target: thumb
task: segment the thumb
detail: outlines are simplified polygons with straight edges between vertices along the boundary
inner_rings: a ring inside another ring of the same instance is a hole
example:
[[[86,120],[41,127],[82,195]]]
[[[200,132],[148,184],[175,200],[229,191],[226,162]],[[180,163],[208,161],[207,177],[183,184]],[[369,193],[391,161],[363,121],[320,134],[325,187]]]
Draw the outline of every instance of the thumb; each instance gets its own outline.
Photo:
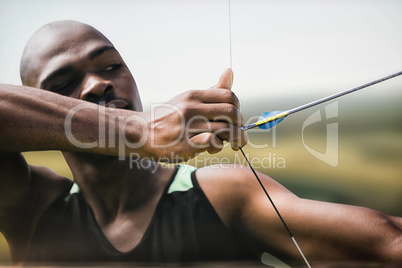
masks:
[[[221,88],[228,89],[230,90],[232,88],[233,78],[234,77],[232,69],[229,68],[224,70],[218,82],[213,88]]]

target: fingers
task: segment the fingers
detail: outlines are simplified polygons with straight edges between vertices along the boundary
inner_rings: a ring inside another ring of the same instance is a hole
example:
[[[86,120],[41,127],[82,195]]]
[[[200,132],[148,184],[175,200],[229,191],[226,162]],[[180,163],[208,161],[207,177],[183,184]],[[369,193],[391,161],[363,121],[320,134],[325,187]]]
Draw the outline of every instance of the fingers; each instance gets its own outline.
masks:
[[[190,139],[188,145],[192,147],[191,150],[196,152],[197,153],[205,152],[206,151],[211,154],[217,153],[221,151],[222,150],[224,146],[224,142],[219,136],[209,132],[206,132],[198,134]],[[247,136],[245,136],[245,138],[241,143],[233,142],[231,144],[231,148],[236,151],[247,143]]]
[[[194,142],[193,145],[202,146],[197,149],[202,149],[206,150],[211,153],[216,150],[220,151],[223,147],[223,141],[228,141],[231,145],[232,149],[237,150],[247,144],[248,138],[246,132],[235,126],[226,122],[219,122],[199,121],[193,124],[193,128],[189,129],[187,133],[190,143]]]
[[[197,102],[204,103],[226,103],[231,104],[237,107],[238,108],[240,108],[240,104],[238,99],[236,95],[231,91],[226,89],[220,88],[210,88],[212,89],[200,90],[194,90],[186,92],[186,96],[185,97],[187,101]]]
[[[182,156],[192,157],[199,153],[207,151],[212,154],[221,151],[225,141],[231,144],[231,148],[237,150],[248,142],[247,134],[241,128],[244,124],[244,120],[241,114],[239,100],[231,90],[233,79],[233,73],[231,69],[226,69],[215,86],[206,90],[192,90],[179,95],[165,105],[169,108],[162,109],[161,107],[155,115],[159,117],[154,120],[152,131],[157,131],[164,134],[156,137],[162,137],[157,140],[158,144],[174,144],[176,147],[171,150]],[[177,124],[180,124],[180,133],[177,133]]]
[[[231,124],[229,124],[222,122],[216,122],[212,124],[212,133],[220,139],[220,140],[229,142],[231,145],[232,149],[237,151],[239,148],[245,146],[248,140],[248,138],[246,132],[235,126]]]
[[[224,70],[217,84],[213,87],[211,88],[218,88],[229,89],[229,91],[232,87],[234,75],[233,76],[233,71],[229,68]]]
[[[244,119],[239,109],[233,105],[224,103],[218,104],[196,104],[191,107],[187,107],[183,114],[187,121],[191,124],[194,122],[203,121],[213,121],[211,122],[222,121],[227,122],[234,125],[238,127],[244,126]]]
[[[190,149],[194,150],[195,149],[197,153],[205,152],[206,151],[211,154],[217,153],[223,149],[223,141],[217,136],[212,133],[206,132],[197,135],[193,137],[189,140],[189,144],[192,148]]]
[[[205,115],[205,119],[195,120],[191,126],[196,132],[192,134],[191,140],[200,146],[207,146],[208,153],[215,153],[220,151],[223,147],[223,140],[231,143],[232,149],[237,150],[245,145],[248,140],[247,134],[239,128],[244,125],[244,119],[240,112],[240,104],[238,98],[231,90],[234,76],[231,69],[225,69],[218,82],[215,86],[208,90],[193,91],[192,96],[203,102],[200,106],[195,105],[190,109],[189,116],[200,115]],[[204,130],[204,132],[199,130]]]

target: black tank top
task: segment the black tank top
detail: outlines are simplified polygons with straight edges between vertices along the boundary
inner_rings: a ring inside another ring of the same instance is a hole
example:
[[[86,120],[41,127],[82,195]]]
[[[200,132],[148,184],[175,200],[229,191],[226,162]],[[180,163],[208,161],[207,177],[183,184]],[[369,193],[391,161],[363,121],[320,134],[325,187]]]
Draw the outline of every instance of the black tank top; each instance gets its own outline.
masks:
[[[31,236],[30,243],[25,260],[25,264],[34,264],[67,263],[74,264],[108,262],[118,263],[123,262],[163,263],[170,262],[241,261],[259,261],[258,257],[253,255],[238,241],[230,234],[203,192],[199,185],[195,176],[194,167],[181,165],[177,170],[164,192],[157,206],[151,221],[139,244],[129,252],[122,253],[115,249],[106,238],[95,220],[94,214],[75,185],[66,197],[56,200],[43,215]]]

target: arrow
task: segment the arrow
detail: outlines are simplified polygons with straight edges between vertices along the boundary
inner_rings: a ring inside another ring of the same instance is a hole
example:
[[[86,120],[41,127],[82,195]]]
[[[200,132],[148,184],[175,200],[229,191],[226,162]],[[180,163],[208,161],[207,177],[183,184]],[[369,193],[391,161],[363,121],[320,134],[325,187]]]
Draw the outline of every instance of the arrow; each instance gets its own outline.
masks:
[[[282,121],[289,115],[303,110],[323,103],[337,98],[373,85],[387,80],[398,76],[402,74],[402,71],[390,75],[382,78],[381,78],[354,88],[337,93],[323,98],[300,106],[286,111],[273,111],[262,113],[258,120],[258,121],[252,124],[245,126],[240,129],[244,130],[248,130],[253,128],[258,127],[262,129],[269,129],[280,123]]]

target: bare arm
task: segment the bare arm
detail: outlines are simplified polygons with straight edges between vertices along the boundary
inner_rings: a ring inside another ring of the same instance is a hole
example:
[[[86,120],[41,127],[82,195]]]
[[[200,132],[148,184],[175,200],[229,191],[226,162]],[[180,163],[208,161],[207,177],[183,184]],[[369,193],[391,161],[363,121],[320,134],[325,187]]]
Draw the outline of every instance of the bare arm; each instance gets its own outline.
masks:
[[[99,142],[99,118],[113,115],[109,108],[100,110],[97,105],[71,98],[63,96],[50,92],[29,87],[8,85],[1,85],[0,94],[0,113],[2,125],[0,132],[0,148],[3,153],[11,153],[27,151],[56,149],[70,151],[84,151],[107,154],[113,154],[113,149],[95,147],[90,149],[76,147],[69,141],[65,131],[65,121],[70,112],[72,122],[72,133],[74,138],[82,143]],[[83,105],[83,108],[74,112],[73,108],[79,105]],[[103,111],[104,115],[99,114]]]
[[[402,238],[401,219],[383,214],[383,213],[362,207],[316,201],[299,198],[280,186],[266,175],[259,174],[286,222],[303,249],[307,258],[313,260],[365,260],[402,262]],[[265,247],[282,247],[281,250],[290,256],[301,259],[299,255],[270,204],[260,189],[254,189],[249,197],[249,201],[243,208],[243,218],[250,218],[244,224],[245,228],[249,229],[261,244],[261,251]],[[272,241],[287,241],[290,243],[272,243]]]
[[[231,71],[227,71],[221,78],[217,86],[208,90],[196,90],[183,93],[151,113],[147,113],[107,108],[84,101],[67,97],[50,92],[29,87],[6,85],[0,85],[0,117],[2,124],[0,131],[0,152],[8,153],[37,150],[57,150],[77,152],[86,152],[110,155],[129,156],[132,152],[141,157],[167,158],[172,156],[180,160],[186,160],[203,151],[216,152],[221,151],[223,139],[230,142],[235,149],[246,144],[245,132],[240,130],[243,120],[238,108],[239,104],[237,98],[231,91],[222,88],[231,88]]]
[[[402,261],[402,232],[398,219],[367,208],[302,199],[285,193],[273,193],[273,197],[280,212],[302,248],[308,259],[313,260],[347,260]],[[254,210],[246,207],[244,217],[249,216],[258,228],[254,235],[262,235],[258,239],[261,244],[270,247],[279,246],[271,244],[272,238],[276,241],[291,241],[278,219],[261,195],[250,201],[249,206],[255,206]],[[300,257],[293,243],[278,243],[284,253],[296,259]],[[249,213],[256,210],[260,210],[259,217],[266,220],[268,224],[258,226],[259,219]],[[246,224],[249,229],[251,224]]]
[[[259,173],[260,177],[282,216],[297,240],[308,260],[327,260],[342,261],[346,260],[383,261],[402,263],[402,218],[389,216],[377,211],[362,207],[316,201],[299,198],[272,179],[263,174]],[[206,179],[204,183],[200,183],[226,225],[237,233],[257,253],[267,252],[285,260],[302,260],[296,248],[267,198],[248,168],[238,166],[219,171],[210,168],[199,170],[197,174]]]

